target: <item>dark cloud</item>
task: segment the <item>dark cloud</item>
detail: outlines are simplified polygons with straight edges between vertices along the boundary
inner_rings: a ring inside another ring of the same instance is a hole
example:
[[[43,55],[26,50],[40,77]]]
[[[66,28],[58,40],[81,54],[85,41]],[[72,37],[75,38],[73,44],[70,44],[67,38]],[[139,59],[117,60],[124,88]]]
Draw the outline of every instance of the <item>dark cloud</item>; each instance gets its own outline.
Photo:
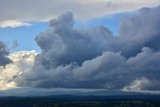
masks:
[[[159,43],[160,37],[160,30],[159,32],[160,26],[160,11],[159,13],[160,7],[157,7],[152,9],[148,8],[144,8],[142,9],[138,12],[128,18],[123,20],[120,27],[119,33],[119,37],[116,37],[118,38],[113,41],[116,42],[115,50],[118,51],[122,51],[122,54],[127,57],[134,56],[138,53],[140,52],[143,47],[147,47],[151,48],[155,50],[160,50],[160,41]]]
[[[20,45],[19,44],[17,39],[13,41],[12,44],[12,48],[16,48]]]
[[[159,61],[160,55],[160,51],[158,51],[156,52],[149,48],[143,48],[141,53],[138,53],[137,56],[129,58],[126,62],[127,66],[130,70],[131,76],[134,76],[131,78],[135,77],[133,78],[142,78],[140,77],[146,78],[149,83],[150,81],[150,84],[147,84],[142,87],[142,89],[154,90],[158,90],[160,89],[160,85],[156,83],[159,83],[160,81],[160,77],[159,79],[160,73],[160,65],[159,67],[160,63],[160,59]]]
[[[9,52],[6,47],[4,43],[0,41],[0,66],[4,66],[12,62],[7,56],[8,56]]]
[[[160,6],[152,9],[148,8],[142,9],[124,21],[121,24],[118,36],[114,36],[110,30],[105,27],[101,26],[90,28],[81,28],[77,29],[73,28],[74,21],[73,18],[72,13],[68,12],[62,15],[56,19],[51,20],[48,30],[39,34],[36,38],[36,41],[42,50],[41,54],[38,54],[35,60],[35,64],[31,72],[22,74],[22,76],[17,79],[23,79],[23,84],[22,81],[16,81],[22,85],[31,85],[37,87],[55,87],[78,88],[102,88],[113,89],[136,90],[160,90],[160,85],[157,84],[160,82],[159,76],[160,66],[160,50],[159,52],[160,46],[160,12],[159,14]]]
[[[106,45],[108,41],[107,42],[108,37],[109,39],[113,37],[111,31],[108,29],[104,27],[100,26],[94,28],[86,29],[74,29],[73,26],[74,22],[73,18],[72,13],[68,12],[68,13],[61,15],[58,19],[54,19],[50,21],[50,25],[48,30],[47,31],[40,34],[36,37],[36,41],[39,46],[41,47],[42,51],[42,52],[38,57],[40,56],[40,59],[36,58],[39,59],[44,66],[49,69],[53,67],[52,66],[64,65],[69,64],[73,62],[75,62],[79,65],[81,65],[85,60],[89,60],[97,56],[98,55],[102,54],[103,51],[105,51],[105,45]]]

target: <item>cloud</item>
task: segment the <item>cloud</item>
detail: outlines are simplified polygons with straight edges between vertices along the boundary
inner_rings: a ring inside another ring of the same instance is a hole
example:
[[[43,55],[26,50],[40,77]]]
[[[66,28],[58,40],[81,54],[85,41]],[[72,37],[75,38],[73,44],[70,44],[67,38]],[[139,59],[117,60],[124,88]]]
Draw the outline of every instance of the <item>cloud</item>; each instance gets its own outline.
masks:
[[[19,45],[18,40],[16,38],[12,43],[12,48],[17,48]]]
[[[103,89],[76,89],[60,88],[47,88],[49,89],[43,88],[34,88],[22,87],[24,88],[20,87],[22,88],[16,88],[9,90],[1,90],[0,93],[1,98],[2,96],[4,97],[8,96],[29,97],[46,96],[50,96],[65,95],[82,96],[103,96],[120,95],[134,95],[138,94],[140,95],[140,94],[140,93],[134,92],[129,92],[119,91]],[[145,92],[142,93],[144,94],[141,94],[142,95],[145,95],[146,92],[146,95],[148,94],[159,94],[159,92],[155,91],[153,92],[149,91],[145,91]]]
[[[158,84],[160,80],[159,77],[159,73],[160,67],[158,66],[160,63],[160,61],[158,60],[160,56],[160,51],[153,51],[152,49],[148,48],[142,48],[142,52],[137,54],[137,56],[129,58],[126,62],[127,63],[127,67],[129,68],[132,73],[133,78],[134,77],[137,77],[134,82],[128,86],[132,88],[129,88],[131,91],[133,86],[134,87],[138,89],[136,90],[144,90],[142,89],[151,90],[158,90],[160,89],[160,85]]]
[[[29,72],[31,69],[33,65],[34,61],[34,59],[37,54],[35,51],[18,51],[20,52],[15,52],[9,55],[9,57],[13,62],[9,64],[4,68],[0,68],[0,90],[6,90],[14,88],[17,88],[18,86],[18,84],[13,80],[17,78],[24,73]]]
[[[13,20],[8,20],[4,21],[0,21],[0,27],[2,28],[11,27],[9,28],[14,28],[24,26],[31,26],[31,24],[19,21]]]
[[[145,86],[151,84],[151,82],[146,78],[141,78],[139,79],[138,79],[134,81],[128,86],[124,87],[123,91],[124,89],[124,91],[126,90],[129,91],[127,90],[134,91],[138,91],[143,89],[144,87]]]
[[[66,0],[60,0],[62,1],[56,0],[41,0],[41,2],[38,1],[40,0],[14,0],[14,2],[11,0],[1,0],[0,3],[0,10],[1,16],[0,21],[13,20],[18,20],[23,22],[37,21],[41,21],[48,20],[54,17],[56,17],[60,15],[60,13],[65,13],[63,12],[69,11],[73,12],[75,16],[79,19],[89,19],[97,17],[101,17],[107,15],[115,14],[117,13],[129,11],[133,11],[139,9],[143,7],[153,7],[159,5],[160,1],[158,0],[140,0],[142,1],[136,0],[131,0],[133,1],[125,0],[121,1],[113,0],[75,0],[70,0],[66,2]]]
[[[106,27],[100,26],[89,28],[79,28],[77,29],[73,27],[74,22],[72,13],[68,12],[55,19],[51,20],[48,30],[39,34],[35,39],[37,43],[43,51],[36,56],[34,65],[30,73],[25,73],[15,80],[22,86],[27,86],[48,88],[54,87],[77,88],[104,88],[108,89],[129,90],[151,90],[156,91],[160,89],[160,86],[156,83],[160,83],[158,70],[160,70],[159,63],[160,52],[159,35],[159,25],[160,19],[159,10],[160,6],[152,9],[150,8],[144,8],[140,10],[122,22],[118,36],[113,36],[112,32],[108,29]],[[24,81],[23,82],[19,82],[19,79]]]
[[[0,42],[0,66],[5,66],[10,63],[12,62],[8,57],[9,51],[7,49],[5,44],[1,41]]]
[[[72,14],[70,12],[66,12],[68,13],[61,15],[58,19],[54,19],[50,21],[50,25],[48,31],[40,34],[35,39],[37,43],[41,48],[42,50],[42,54],[39,55],[41,59],[40,59],[45,66],[49,68],[53,65],[60,65],[65,64],[63,65],[69,64],[72,62],[76,62],[76,63],[81,65],[82,63],[83,62],[88,59],[88,60],[93,58],[100,54],[105,50],[105,46],[107,42],[107,38],[111,38],[113,37],[111,31],[108,29],[104,27],[100,26],[93,28],[86,30],[88,29],[74,29],[73,26],[74,21],[73,18]],[[97,35],[100,38],[96,38]]]
[[[123,84],[119,84],[119,80],[123,78],[125,75],[126,70],[125,65],[125,58],[119,53],[109,52],[107,51],[102,54],[103,55],[98,56],[95,58],[94,59],[85,61],[82,65],[76,68],[73,75],[75,79],[83,83],[80,87],[91,88],[104,88],[108,89],[113,88],[119,89],[121,87],[125,84],[122,79],[121,81]],[[93,83],[95,84],[90,84]]]
[[[148,47],[153,49],[154,50],[160,50],[160,41],[159,43],[160,37],[160,33],[158,29],[160,29],[160,24],[159,26],[160,18],[160,12],[159,14],[160,7],[157,7],[152,9],[148,8],[144,8],[142,9],[138,12],[128,18],[123,20],[121,23],[119,32],[119,36],[111,42],[115,42],[115,46],[114,47],[112,46],[111,48],[117,51],[122,51],[123,55],[128,56],[126,57],[134,56],[138,53],[140,52],[143,47]]]
[[[17,86],[21,87],[56,88],[71,88],[78,89],[76,88],[109,89],[115,90],[136,91],[152,91],[159,92],[160,88],[159,82],[160,82],[159,76],[160,66],[160,43],[159,45],[160,38],[159,26],[160,18],[160,12],[159,14],[160,6],[155,8],[144,8],[138,11],[122,22],[120,28],[118,36],[114,36],[112,32],[107,28],[102,26],[98,26],[89,28],[73,28],[74,21],[72,12],[68,12],[50,21],[48,29],[44,32],[40,33],[35,39],[37,43],[41,49],[41,53],[34,53],[32,58],[30,53],[26,55],[21,53],[16,55],[19,57],[19,55],[23,56],[16,66],[19,69],[14,71],[17,72],[9,78],[10,82],[14,82]],[[11,58],[14,62],[16,58],[15,56]],[[4,70],[11,71],[7,70],[8,65]]]

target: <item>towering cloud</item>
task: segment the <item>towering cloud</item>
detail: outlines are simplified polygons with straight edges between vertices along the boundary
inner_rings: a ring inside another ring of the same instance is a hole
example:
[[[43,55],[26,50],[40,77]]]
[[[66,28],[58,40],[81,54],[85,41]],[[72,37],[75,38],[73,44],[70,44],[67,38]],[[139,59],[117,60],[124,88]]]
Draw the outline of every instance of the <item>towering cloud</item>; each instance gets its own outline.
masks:
[[[65,14],[61,15],[58,19],[54,19],[50,21],[50,25],[48,30],[47,31],[40,34],[36,37],[37,44],[41,47],[42,51],[42,53],[38,55],[40,59],[37,58],[38,61],[39,59],[44,66],[49,69],[55,66],[62,65],[71,64],[69,63],[75,62],[79,65],[81,65],[85,60],[89,60],[101,54],[105,51],[105,46],[107,43],[109,39],[113,37],[111,31],[104,27],[100,26],[94,28],[84,29],[74,29],[73,26],[74,22],[73,18],[72,13],[68,12]]]
[[[8,63],[12,62],[8,57],[9,52],[6,47],[4,43],[0,41],[0,66],[6,66],[6,64],[10,64]]]
[[[160,7],[152,8],[144,8],[138,11],[128,18],[122,21],[119,32],[118,36],[114,36],[110,30],[106,27],[100,26],[89,28],[73,28],[74,22],[72,13],[68,12],[62,15],[56,19],[51,20],[48,30],[39,34],[35,39],[37,43],[41,48],[41,52],[36,56],[34,64],[32,69],[17,76],[11,81],[13,81],[20,86],[41,87],[46,88],[50,87],[77,88],[99,88],[137,91],[142,90],[150,90],[154,91],[160,90],[159,80],[160,72],[160,59],[159,61],[160,55],[160,30]]]

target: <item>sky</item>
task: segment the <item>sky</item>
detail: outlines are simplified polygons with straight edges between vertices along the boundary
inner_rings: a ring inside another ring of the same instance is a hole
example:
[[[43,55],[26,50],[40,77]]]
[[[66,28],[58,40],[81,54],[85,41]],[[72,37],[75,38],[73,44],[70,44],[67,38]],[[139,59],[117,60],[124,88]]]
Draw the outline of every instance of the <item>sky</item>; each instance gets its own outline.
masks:
[[[0,39],[6,43],[8,44],[8,48],[9,48],[11,52],[19,51],[24,50],[35,50],[39,52],[40,50],[38,46],[35,42],[35,40],[34,40],[37,34],[46,30],[48,26],[48,22],[35,22],[30,25],[30,26],[12,27],[8,27],[10,26],[3,28],[2,26],[0,29]],[[100,18],[93,18],[89,20],[77,20],[74,25],[75,28],[84,27],[93,27],[99,25],[101,25],[106,26],[116,34],[118,31],[119,24],[121,19],[126,16],[128,16],[125,14],[115,14],[117,15],[108,16]],[[18,44],[18,46],[17,47],[13,47],[13,46],[16,40]]]
[[[159,62],[160,54],[160,30],[159,32],[160,26],[160,0],[136,0],[132,1],[128,0],[119,1],[115,0],[68,0],[67,2],[63,0],[41,0],[41,2],[38,0],[0,0],[0,15],[1,13],[0,22],[0,96],[19,95],[26,95],[30,92],[45,93],[51,93],[60,89],[62,91],[71,93],[73,91],[67,91],[65,90],[91,91],[89,90],[100,91],[105,90],[109,91],[114,90],[113,93],[121,91],[122,92],[160,93],[159,77],[160,75],[160,60]],[[17,89],[21,93],[14,93]]]

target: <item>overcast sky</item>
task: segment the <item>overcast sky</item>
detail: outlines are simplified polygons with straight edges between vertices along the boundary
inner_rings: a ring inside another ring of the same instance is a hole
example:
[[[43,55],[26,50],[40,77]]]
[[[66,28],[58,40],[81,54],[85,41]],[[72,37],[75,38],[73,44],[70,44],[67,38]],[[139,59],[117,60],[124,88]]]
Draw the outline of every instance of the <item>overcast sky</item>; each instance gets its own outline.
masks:
[[[121,0],[123,1],[117,0],[86,0],[59,0],[41,0],[41,2],[38,1],[40,0],[0,0],[0,11],[1,15],[0,20],[0,26],[3,27],[10,26],[14,27],[19,26],[30,26],[29,22],[36,21],[48,21],[48,20],[58,16],[62,13],[67,12],[65,11],[70,11],[74,14],[76,18],[81,19],[89,19],[98,17],[102,17],[108,15],[112,15],[118,13],[129,11],[133,11],[139,9],[143,7],[152,7],[157,6],[160,2],[159,0]]]

